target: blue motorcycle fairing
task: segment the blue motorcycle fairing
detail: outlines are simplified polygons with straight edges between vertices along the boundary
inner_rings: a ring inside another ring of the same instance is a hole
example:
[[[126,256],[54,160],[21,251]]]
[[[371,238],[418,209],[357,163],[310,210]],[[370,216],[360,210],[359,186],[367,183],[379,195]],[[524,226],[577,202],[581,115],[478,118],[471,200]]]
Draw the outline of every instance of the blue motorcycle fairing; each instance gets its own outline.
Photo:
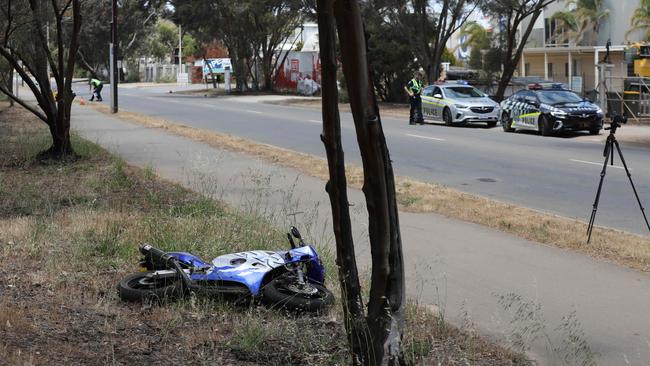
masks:
[[[174,257],[183,263],[188,265],[188,266],[202,269],[211,267],[206,263],[198,257],[190,253],[184,252],[169,252],[168,254]]]
[[[324,270],[314,249],[310,246],[304,246],[287,251],[277,252],[259,250],[255,251],[242,252],[223,255],[213,259],[212,265],[207,264],[192,254],[175,252],[170,254],[189,265],[203,269],[206,272],[194,272],[190,276],[193,281],[230,281],[244,284],[249,290],[253,296],[258,296],[262,284],[266,275],[275,269],[295,262],[309,262],[307,277],[310,282],[324,283]],[[290,255],[290,259],[286,257],[288,252]]]
[[[289,251],[295,259],[296,254],[302,255],[306,255],[310,256],[309,266],[307,266],[307,271],[306,275],[309,282],[314,282],[320,284],[324,284],[325,278],[325,269],[322,264],[315,250],[310,244],[306,246],[300,247],[293,249]]]

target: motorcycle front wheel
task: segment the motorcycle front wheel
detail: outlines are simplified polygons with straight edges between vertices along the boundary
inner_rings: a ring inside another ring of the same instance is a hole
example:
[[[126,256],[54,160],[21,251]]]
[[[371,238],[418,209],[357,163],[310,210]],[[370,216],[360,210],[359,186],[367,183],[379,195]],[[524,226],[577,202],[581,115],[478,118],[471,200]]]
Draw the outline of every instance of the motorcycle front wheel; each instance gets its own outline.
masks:
[[[291,310],[310,312],[317,312],[323,310],[334,302],[334,296],[328,289],[321,285],[313,283],[307,283],[300,285],[295,276],[286,274],[273,279],[264,287],[261,300],[265,304],[274,307],[279,307]]]
[[[154,278],[147,276],[147,273],[135,273],[124,278],[117,284],[119,296],[123,301],[139,302],[144,301],[162,301],[171,300],[182,295],[182,285],[179,279],[175,277]]]

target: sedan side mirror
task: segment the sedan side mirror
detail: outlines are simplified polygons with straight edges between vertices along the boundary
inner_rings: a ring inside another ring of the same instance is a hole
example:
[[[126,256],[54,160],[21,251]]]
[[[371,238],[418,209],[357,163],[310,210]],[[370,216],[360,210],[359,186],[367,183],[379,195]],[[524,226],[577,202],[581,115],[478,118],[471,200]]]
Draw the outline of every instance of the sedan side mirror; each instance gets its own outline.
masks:
[[[433,97],[437,99],[441,99],[443,98],[441,94],[434,94]]]

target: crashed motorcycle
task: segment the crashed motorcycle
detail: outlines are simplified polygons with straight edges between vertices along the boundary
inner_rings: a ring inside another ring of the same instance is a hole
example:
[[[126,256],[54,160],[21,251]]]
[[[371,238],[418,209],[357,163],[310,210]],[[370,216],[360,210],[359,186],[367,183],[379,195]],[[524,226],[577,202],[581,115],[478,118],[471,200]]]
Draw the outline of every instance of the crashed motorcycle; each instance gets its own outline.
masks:
[[[143,256],[140,262],[141,272],[130,275],[122,279],[118,285],[119,296],[124,301],[158,301],[174,299],[192,294],[231,298],[238,302],[251,300],[255,301],[259,300],[269,306],[301,311],[314,312],[322,310],[333,303],[334,296],[325,286],[325,269],[314,247],[305,243],[297,228],[291,227],[287,237],[291,249],[284,251],[269,251],[259,250],[227,254],[214,258],[209,264],[193,254],[182,252],[165,252],[148,244],[142,245],[139,249]]]

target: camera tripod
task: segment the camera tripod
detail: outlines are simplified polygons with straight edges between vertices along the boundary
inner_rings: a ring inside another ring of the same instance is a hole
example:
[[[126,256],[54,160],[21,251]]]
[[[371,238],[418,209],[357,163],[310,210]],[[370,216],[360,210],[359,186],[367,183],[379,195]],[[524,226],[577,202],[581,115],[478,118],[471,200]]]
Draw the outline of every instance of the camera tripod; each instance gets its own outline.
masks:
[[[616,129],[621,126],[621,123],[626,123],[627,121],[626,117],[616,116],[612,120],[610,128],[604,128],[610,131],[606,141],[606,143],[603,154],[605,158],[602,170],[600,174],[600,180],[595,199],[587,231],[588,237],[587,243],[589,243],[591,238],[595,219],[597,211],[603,183],[606,173],[608,162],[613,166],[614,162],[614,147],[615,147],[626,173],[635,195],[647,227],[650,231],[650,225],[643,206],[639,197],[636,189],[632,180],[631,175],[624,158],[619,144],[615,137]]]

